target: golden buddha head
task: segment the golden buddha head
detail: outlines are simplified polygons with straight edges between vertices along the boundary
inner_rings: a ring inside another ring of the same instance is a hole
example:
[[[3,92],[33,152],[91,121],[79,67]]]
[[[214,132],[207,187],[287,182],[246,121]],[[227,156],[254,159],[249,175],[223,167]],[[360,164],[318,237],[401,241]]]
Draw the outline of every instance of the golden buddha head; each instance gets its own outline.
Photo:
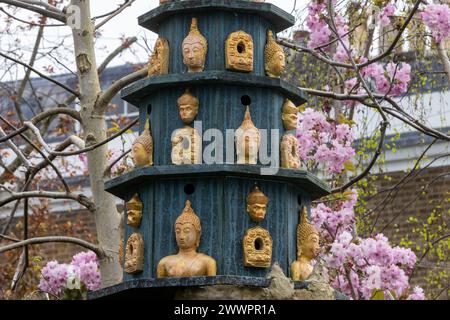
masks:
[[[282,110],[282,119],[285,130],[293,130],[297,128],[298,120],[298,114],[299,110],[298,109],[294,104],[293,102],[288,99],[286,99],[283,105]]]
[[[133,227],[138,228],[139,228],[140,224],[141,224],[143,208],[143,204],[140,199],[138,194],[135,194],[132,199],[128,202],[126,203],[127,215],[127,224]]]
[[[206,56],[208,48],[207,40],[200,32],[198,28],[198,22],[196,18],[193,18],[192,21],[190,31],[187,37],[183,40],[182,45],[183,60],[184,64],[188,67],[188,72],[202,72],[204,69],[206,60]]]
[[[298,257],[304,257],[308,260],[313,260],[320,252],[320,244],[319,246],[320,237],[319,233],[315,226],[308,221],[307,215],[307,211],[306,207],[303,207],[300,217],[300,222],[297,228],[297,239]]]
[[[256,186],[253,190],[247,197],[247,211],[252,219],[252,220],[256,222],[260,222],[264,220],[266,215],[267,210],[267,206],[269,201],[268,197]]]
[[[199,100],[189,92],[189,89],[186,89],[185,93],[178,99],[178,104],[180,117],[185,124],[189,124],[193,122],[196,117],[198,113],[199,107]]]
[[[199,247],[201,235],[201,223],[199,217],[195,213],[191,206],[191,204],[188,199],[181,215],[177,219],[175,223],[175,231],[177,244],[179,249],[183,250],[196,249]]]
[[[150,126],[150,120],[147,120],[145,124],[144,130],[140,136],[134,141],[132,148],[132,158],[134,163],[136,167],[140,167],[151,166],[153,165],[153,139],[151,135]]]
[[[285,54],[282,48],[276,42],[274,38],[272,30],[267,30],[267,43],[265,47],[265,66],[266,74],[271,77],[280,77],[284,71],[286,66],[286,61]]]
[[[251,164],[256,165],[258,160],[258,154],[261,142],[260,131],[254,124],[251,117],[250,110],[249,106],[247,106],[245,114],[244,119],[241,125],[236,131],[236,142],[237,164]]]

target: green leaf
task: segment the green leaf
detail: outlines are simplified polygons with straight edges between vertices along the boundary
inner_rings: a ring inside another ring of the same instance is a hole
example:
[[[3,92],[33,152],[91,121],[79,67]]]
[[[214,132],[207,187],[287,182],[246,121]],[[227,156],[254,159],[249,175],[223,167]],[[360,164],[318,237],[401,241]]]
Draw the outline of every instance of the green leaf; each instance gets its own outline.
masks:
[[[351,160],[347,160],[344,164],[344,168],[348,171],[353,172],[351,173],[355,173],[357,170],[355,166]]]
[[[372,293],[372,297],[371,300],[385,300],[384,291],[376,289],[374,289]]]

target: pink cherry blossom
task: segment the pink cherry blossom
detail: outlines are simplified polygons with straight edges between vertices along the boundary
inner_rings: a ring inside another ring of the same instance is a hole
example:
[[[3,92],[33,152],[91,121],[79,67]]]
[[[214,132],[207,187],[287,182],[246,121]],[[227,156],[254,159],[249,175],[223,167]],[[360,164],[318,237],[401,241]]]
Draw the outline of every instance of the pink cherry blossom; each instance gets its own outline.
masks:
[[[448,5],[442,4],[429,4],[421,14],[421,18],[422,18],[425,24],[431,31],[434,38],[438,44],[450,36],[450,9]]]

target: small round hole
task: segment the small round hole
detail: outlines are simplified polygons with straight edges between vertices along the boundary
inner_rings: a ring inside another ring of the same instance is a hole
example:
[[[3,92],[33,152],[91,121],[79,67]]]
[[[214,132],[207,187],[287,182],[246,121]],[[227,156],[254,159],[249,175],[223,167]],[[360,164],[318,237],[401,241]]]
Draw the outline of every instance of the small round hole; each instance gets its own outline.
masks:
[[[150,103],[147,107],[147,115],[150,115],[152,111],[152,106]]]
[[[186,195],[192,195],[195,191],[195,186],[192,184],[187,184],[186,186],[185,184],[184,191]]]
[[[255,248],[257,251],[261,251],[263,249],[264,245],[263,240],[261,238],[257,238],[254,243]]]
[[[250,97],[247,95],[245,95],[241,97],[241,102],[243,106],[250,106],[252,101]]]
[[[241,42],[237,45],[237,49],[238,53],[242,54],[243,53],[246,51],[245,48],[245,44],[242,42]]]

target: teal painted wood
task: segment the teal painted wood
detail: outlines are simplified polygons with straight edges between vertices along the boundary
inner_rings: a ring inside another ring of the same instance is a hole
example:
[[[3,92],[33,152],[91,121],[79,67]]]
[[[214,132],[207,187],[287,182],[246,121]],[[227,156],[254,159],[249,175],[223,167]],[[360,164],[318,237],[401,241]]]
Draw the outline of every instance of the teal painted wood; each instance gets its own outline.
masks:
[[[279,130],[279,136],[272,136],[271,129],[278,129],[282,127],[281,112],[284,97],[276,91],[262,88],[231,86],[233,85],[203,85],[191,87],[191,92],[200,100],[200,110],[196,120],[202,123],[203,132],[212,129],[218,129],[225,138],[228,129],[237,130],[241,125],[244,118],[245,108],[241,102],[241,97],[246,94],[252,99],[251,108],[251,114],[254,124],[261,130],[266,129],[268,137],[280,140],[283,131]],[[172,165],[171,154],[172,143],[171,138],[173,133],[184,125],[178,114],[177,99],[184,93],[184,87],[177,90],[169,89],[163,89],[148,97],[143,104],[145,110],[147,106],[151,105],[151,123],[154,142],[154,166]],[[227,157],[226,143],[223,144],[222,153],[225,161]],[[267,155],[271,156],[271,142],[267,149]],[[211,143],[203,141],[203,149]],[[234,150],[227,150],[233,153],[232,157],[236,159]],[[141,121],[141,131],[145,122]],[[230,139],[233,146],[233,135]],[[273,151],[279,153],[279,149]]]
[[[156,277],[156,270],[158,262],[165,256],[176,254],[178,250],[175,237],[174,224],[184,207],[187,199],[191,201],[192,207],[201,220],[202,224],[202,236],[199,251],[209,255],[216,259],[218,268],[218,275],[233,275],[255,277],[266,277],[271,268],[258,268],[244,267],[243,246],[243,240],[246,230],[259,225],[269,231],[273,240],[273,252],[272,263],[278,263],[286,274],[290,273],[290,264],[296,259],[296,229],[299,219],[298,213],[302,205],[310,206],[310,200],[306,192],[290,184],[260,180],[252,180],[241,178],[212,178],[206,179],[188,179],[164,180],[135,186],[144,204],[144,214],[140,228],[132,228],[127,226],[125,236],[126,240],[134,231],[143,234],[145,245],[144,272],[134,275],[125,274],[124,280],[147,279]],[[260,185],[261,190],[270,198],[266,218],[261,224],[253,222],[246,211],[246,198],[256,184]],[[185,194],[185,187],[191,183],[195,188],[195,192],[191,195]],[[131,199],[135,191],[130,191],[127,199]],[[299,196],[303,202],[298,202]]]
[[[199,251],[212,256],[217,262],[219,276],[234,276],[265,279],[270,269],[244,268],[242,240],[247,230],[255,226],[246,212],[246,198],[257,182],[270,201],[266,218],[260,225],[269,231],[273,240],[273,263],[278,262],[285,273],[290,275],[290,265],[296,258],[296,230],[301,206],[311,207],[311,201],[329,193],[329,187],[315,177],[305,171],[281,169],[275,176],[265,176],[261,174],[262,163],[256,166],[243,166],[232,163],[185,166],[171,166],[171,136],[174,131],[184,126],[179,116],[177,101],[188,86],[201,103],[197,120],[201,122],[203,135],[208,129],[218,129],[226,138],[226,130],[235,130],[242,124],[245,108],[240,100],[245,94],[251,98],[251,116],[258,129],[279,130],[278,140],[284,133],[281,117],[281,109],[286,96],[298,104],[305,102],[305,97],[300,90],[279,79],[264,76],[264,50],[267,27],[279,31],[291,23],[289,15],[269,4],[224,0],[196,0],[166,4],[140,18],[140,23],[153,30],[157,29],[170,42],[170,74],[141,80],[124,89],[121,97],[140,108],[140,130],[144,127],[147,110],[151,110],[151,124],[154,143],[154,167],[138,169],[106,183],[106,189],[128,202],[137,191],[145,205],[141,226],[137,229],[126,226],[124,244],[134,231],[143,234],[145,245],[144,271],[136,275],[124,274],[124,281],[155,279],[157,265],[161,258],[178,253],[173,225],[189,199],[202,224],[202,236]],[[249,74],[225,71],[225,41],[230,33],[242,29],[251,34],[254,40],[254,71]],[[205,73],[188,74],[182,61],[181,44],[188,32],[192,17],[198,18],[200,31],[208,38],[209,46]],[[184,192],[187,184],[195,185],[195,192],[189,195]],[[230,144],[234,146],[234,137],[232,133]],[[223,154],[226,161],[225,139]],[[208,146],[210,142],[204,141],[203,148]],[[233,149],[232,160],[237,159]],[[273,153],[269,144],[268,155]],[[273,152],[279,153],[279,147]]]
[[[265,75],[264,64],[264,49],[266,42],[266,37],[267,29],[272,29],[272,25],[265,20],[258,16],[247,14],[242,14],[231,12],[200,12],[194,13],[188,12],[183,15],[170,17],[160,24],[159,35],[169,40],[170,50],[170,62],[169,73],[187,73],[187,67],[182,63],[182,42],[189,32],[191,24],[192,18],[197,18],[200,31],[208,41],[208,49],[206,60],[205,70],[226,70],[225,65],[225,42],[231,32],[239,31],[241,30],[251,35],[254,42],[254,69],[251,74],[259,75],[261,76]]]
[[[160,32],[160,26],[171,17],[192,14],[216,12],[231,12],[237,14],[247,14],[260,17],[270,22],[275,32],[279,32],[293,26],[296,18],[289,14],[278,7],[270,3],[259,3],[247,1],[233,0],[192,0],[190,1],[174,1],[162,5],[139,17],[138,20],[140,25],[156,33]]]

